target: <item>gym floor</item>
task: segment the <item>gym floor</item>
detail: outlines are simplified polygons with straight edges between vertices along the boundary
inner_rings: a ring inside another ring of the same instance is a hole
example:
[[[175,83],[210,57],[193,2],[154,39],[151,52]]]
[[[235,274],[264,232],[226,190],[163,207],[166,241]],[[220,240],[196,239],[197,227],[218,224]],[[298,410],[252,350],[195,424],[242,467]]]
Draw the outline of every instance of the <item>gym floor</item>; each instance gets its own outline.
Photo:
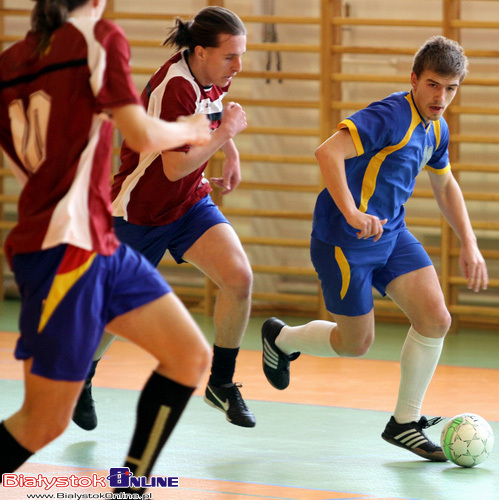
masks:
[[[395,405],[399,379],[398,359],[407,328],[403,325],[377,324],[376,341],[364,358],[317,358],[302,356],[291,365],[291,384],[286,391],[277,391],[268,384],[261,369],[260,326],[265,318],[253,317],[250,322],[238,361],[235,379],[243,384],[242,395],[258,419],[255,429],[244,429],[228,423],[222,414],[203,402],[204,383],[196,392],[153,470],[154,475],[178,478],[178,488],[151,488],[147,492],[150,499],[213,500],[389,500],[499,500],[499,442],[487,460],[477,467],[466,469],[450,463],[431,463],[383,441],[380,436]],[[140,390],[155,364],[154,359],[128,342],[119,340],[114,342],[100,364],[94,380],[94,391],[99,421],[97,429],[87,432],[72,423],[63,435],[37,454],[17,472],[27,477],[108,476],[110,468],[122,465],[133,429],[136,404]],[[450,417],[463,412],[477,413],[489,421],[499,441],[499,331],[462,330],[448,335],[437,372],[427,393],[423,409],[424,415]],[[12,352],[17,336],[18,301],[8,300],[0,304],[0,421],[20,408],[23,399],[22,364],[14,360]],[[110,490],[78,487],[44,490],[40,487],[4,487],[0,488],[0,498],[7,500],[38,498],[99,498],[88,494]],[[195,316],[210,342],[214,339],[211,318]],[[433,440],[438,441],[444,421],[426,431]],[[284,318],[290,324],[301,324],[308,319]]]

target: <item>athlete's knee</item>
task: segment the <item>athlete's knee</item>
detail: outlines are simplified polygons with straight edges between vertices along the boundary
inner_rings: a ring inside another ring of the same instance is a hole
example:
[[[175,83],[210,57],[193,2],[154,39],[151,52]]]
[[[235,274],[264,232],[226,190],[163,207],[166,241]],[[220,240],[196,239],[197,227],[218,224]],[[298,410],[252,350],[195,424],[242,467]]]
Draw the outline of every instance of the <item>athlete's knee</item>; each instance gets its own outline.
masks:
[[[243,300],[248,299],[251,295],[253,280],[253,274],[250,266],[246,259],[242,259],[231,266],[228,266],[224,274],[221,287],[227,290],[228,289],[240,299]]]
[[[197,344],[195,350],[191,355],[192,359],[191,362],[193,365],[193,370],[197,373],[199,378],[203,376],[210,366],[212,359],[212,350],[208,343],[203,341]]]
[[[177,354],[174,359],[168,360],[167,365],[171,367],[172,374],[174,378],[178,375],[183,376],[181,377],[187,376],[193,386],[198,384],[210,366],[212,358],[212,352],[211,348],[204,338],[198,342],[189,344],[189,349]]]
[[[29,444],[28,449],[35,452],[41,449],[63,434],[70,422],[70,417],[60,414],[55,415],[51,415],[50,420],[43,420],[37,419],[30,427],[31,429],[29,433]]]
[[[447,334],[452,322],[452,318],[447,308],[445,307],[441,307],[436,310],[427,313],[423,317],[412,323],[414,329],[423,336],[443,337]]]
[[[365,355],[369,351],[374,339],[374,334],[370,332],[366,332],[366,335],[353,338],[349,336],[341,337],[341,335],[336,339],[333,338],[333,348],[338,355],[348,357],[359,357]]]

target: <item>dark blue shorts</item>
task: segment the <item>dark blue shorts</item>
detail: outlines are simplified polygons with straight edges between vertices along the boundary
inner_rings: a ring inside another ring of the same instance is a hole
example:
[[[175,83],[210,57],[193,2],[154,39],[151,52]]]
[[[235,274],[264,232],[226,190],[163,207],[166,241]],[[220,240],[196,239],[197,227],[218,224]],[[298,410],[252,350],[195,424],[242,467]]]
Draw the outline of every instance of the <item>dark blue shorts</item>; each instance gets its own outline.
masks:
[[[320,280],[327,310],[334,314],[349,316],[358,316],[366,314],[372,309],[374,304],[373,300],[372,287],[376,288],[382,295],[386,295],[386,287],[394,279],[409,272],[432,265],[432,261],[421,244],[408,230],[404,229],[394,237],[386,241],[382,240],[373,245],[366,247],[342,248],[327,244],[315,238],[311,239],[311,258]]]
[[[80,381],[86,378],[93,356],[106,325],[116,317],[154,300],[172,290],[153,266],[142,256],[125,245],[121,245],[112,256],[104,256],[68,245],[61,245],[50,249],[32,253],[15,255],[13,259],[13,270],[21,293],[20,336],[15,351],[15,358],[20,359],[33,358],[32,373],[55,380]]]
[[[119,239],[144,255],[156,268],[168,249],[178,265],[184,262],[183,255],[209,228],[221,223],[229,223],[225,217],[211,199],[210,195],[206,195],[194,205],[179,219],[169,224],[160,226],[152,226],[138,225],[127,222],[121,217],[114,217],[114,226],[116,234]]]

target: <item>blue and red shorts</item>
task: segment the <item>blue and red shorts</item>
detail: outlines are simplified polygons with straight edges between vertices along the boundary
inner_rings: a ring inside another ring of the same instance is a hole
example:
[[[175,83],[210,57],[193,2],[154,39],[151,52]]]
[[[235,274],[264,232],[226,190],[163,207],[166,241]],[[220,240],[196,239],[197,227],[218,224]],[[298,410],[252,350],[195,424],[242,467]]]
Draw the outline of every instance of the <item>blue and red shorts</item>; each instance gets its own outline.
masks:
[[[106,325],[116,317],[154,300],[172,290],[153,266],[142,256],[125,245],[120,245],[113,255],[105,256],[69,245],[61,245],[53,248],[31,253],[15,255],[12,262],[13,271],[21,294],[20,335],[15,351],[15,358],[25,360],[33,357],[32,373],[55,380],[80,381],[86,378],[94,354]]]

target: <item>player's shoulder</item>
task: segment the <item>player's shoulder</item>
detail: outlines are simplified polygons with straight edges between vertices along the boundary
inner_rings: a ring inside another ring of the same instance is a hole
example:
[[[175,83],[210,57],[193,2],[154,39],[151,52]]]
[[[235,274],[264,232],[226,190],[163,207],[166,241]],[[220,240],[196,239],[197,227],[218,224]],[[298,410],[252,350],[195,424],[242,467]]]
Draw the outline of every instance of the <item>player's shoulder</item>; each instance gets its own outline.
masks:
[[[97,38],[101,39],[105,37],[108,38],[118,39],[126,41],[126,36],[122,28],[116,24],[112,21],[107,19],[100,19],[96,22],[94,30]]]
[[[125,34],[122,28],[112,21],[107,19],[98,19],[90,17],[77,17],[70,19],[68,26],[72,26],[83,34],[87,40],[94,38],[104,46],[117,41],[127,43]]]
[[[168,60],[158,73],[159,79],[164,82],[169,92],[173,92],[177,95],[186,94],[190,96],[199,95],[198,86],[194,77],[192,74],[186,61],[184,53],[179,52]]]
[[[404,111],[410,111],[410,103],[408,99],[409,93],[410,92],[404,91],[393,93],[377,101],[372,102],[367,108],[374,109],[385,109],[392,112],[395,111],[403,112]]]

